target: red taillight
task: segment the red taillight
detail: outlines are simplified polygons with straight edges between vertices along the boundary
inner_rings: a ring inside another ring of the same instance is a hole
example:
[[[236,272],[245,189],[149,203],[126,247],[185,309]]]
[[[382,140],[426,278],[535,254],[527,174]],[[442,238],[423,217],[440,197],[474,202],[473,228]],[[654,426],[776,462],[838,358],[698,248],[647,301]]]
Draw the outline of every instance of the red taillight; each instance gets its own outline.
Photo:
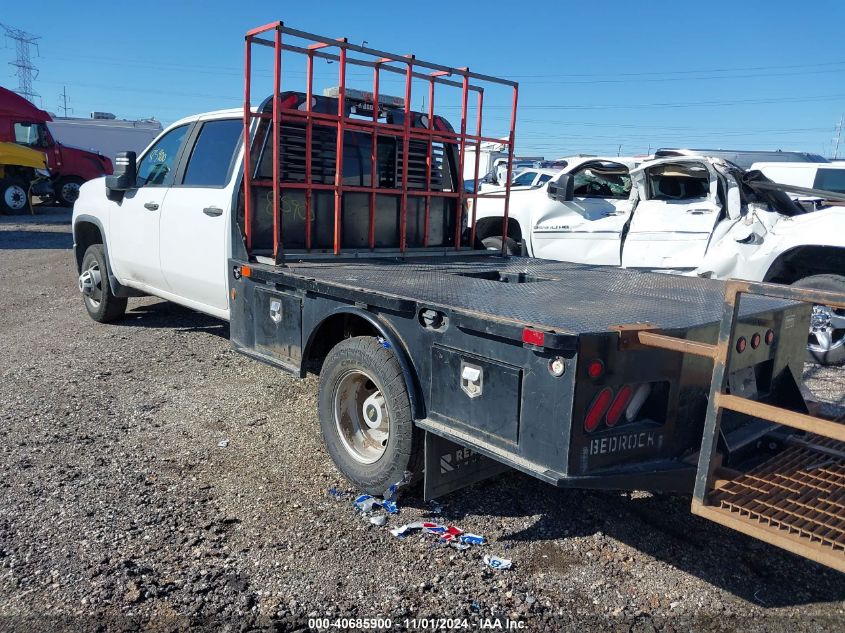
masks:
[[[606,422],[609,427],[613,427],[618,422],[625,410],[633,394],[633,389],[628,385],[624,385],[618,392],[608,410],[607,415]]]
[[[525,327],[522,332],[522,339],[523,343],[542,347],[544,344],[545,334],[541,331],[533,330]]]
[[[752,349],[757,349],[759,346],[761,342],[761,337],[759,333],[755,333],[751,338],[751,345]]]
[[[769,329],[765,334],[765,342],[767,345],[771,345],[774,341],[775,335],[773,330]]]
[[[590,378],[595,379],[600,378],[604,373],[604,363],[598,359],[594,359],[588,363],[587,368],[587,373]]]
[[[736,351],[739,353],[743,353],[746,349],[747,345],[747,341],[744,337],[740,337],[736,342]]]
[[[592,432],[598,427],[613,398],[613,391],[608,387],[604,387],[594,399],[587,413],[584,423],[584,427],[587,432]]]

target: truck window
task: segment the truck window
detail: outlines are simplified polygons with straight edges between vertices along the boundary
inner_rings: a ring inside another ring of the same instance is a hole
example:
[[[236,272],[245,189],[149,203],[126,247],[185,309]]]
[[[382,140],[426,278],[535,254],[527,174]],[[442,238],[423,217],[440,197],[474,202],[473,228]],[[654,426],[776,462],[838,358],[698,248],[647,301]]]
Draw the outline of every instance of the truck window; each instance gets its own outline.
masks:
[[[182,181],[182,185],[195,186],[220,187],[225,186],[228,181],[236,149],[239,143],[243,129],[243,122],[239,119],[225,119],[205,122],[202,126],[191,153]]]
[[[845,169],[838,169],[818,168],[814,183],[812,188],[834,192],[845,193]]]
[[[281,189],[282,241],[286,248],[296,249],[305,247],[305,195],[302,189],[285,188],[284,183],[305,183],[305,130],[302,124],[288,123],[281,126]],[[372,133],[348,130],[344,134],[343,161],[343,183],[345,187],[371,186],[372,176]],[[344,248],[368,248],[369,193],[345,190],[342,201],[342,242]],[[312,136],[311,175],[313,184],[334,185],[336,158],[336,130],[328,126],[315,126]],[[402,141],[393,136],[379,135],[377,142],[377,185],[384,190],[400,188],[403,170]],[[376,248],[398,246],[401,196],[383,193],[376,196],[377,218],[374,238]],[[454,244],[455,199],[432,197],[429,208],[429,246],[444,246]],[[317,190],[312,197],[312,248],[329,248],[333,240],[333,192]],[[453,149],[440,142],[433,142],[430,181],[432,191],[456,191],[454,181],[456,166],[451,156]],[[254,247],[261,249],[272,237],[272,195],[268,188],[255,193],[257,209],[254,219]],[[407,203],[406,239],[409,247],[423,246],[424,240],[425,198],[410,193]],[[408,190],[426,189],[426,158],[428,143],[412,139],[409,143]],[[255,179],[272,179],[272,137],[268,126],[258,133],[261,143],[254,146],[256,170]]]
[[[48,147],[46,129],[44,124],[25,122],[16,122],[14,126],[15,142],[24,145],[31,147]]]
[[[172,184],[176,158],[189,126],[183,125],[168,132],[155,143],[139,162],[136,182],[138,187],[168,185]]]
[[[654,200],[675,201],[693,200],[705,198],[709,195],[710,190],[709,173],[703,166],[694,164],[682,164],[676,165],[668,164],[656,167],[649,171],[648,179],[649,197]]]
[[[631,189],[631,179],[626,168],[622,165],[609,164],[605,167],[590,165],[584,167],[574,173],[574,195],[578,197],[597,198],[628,199]]]
[[[512,182],[512,186],[531,186],[533,182],[537,175],[537,172],[530,171],[526,171],[514,178]]]

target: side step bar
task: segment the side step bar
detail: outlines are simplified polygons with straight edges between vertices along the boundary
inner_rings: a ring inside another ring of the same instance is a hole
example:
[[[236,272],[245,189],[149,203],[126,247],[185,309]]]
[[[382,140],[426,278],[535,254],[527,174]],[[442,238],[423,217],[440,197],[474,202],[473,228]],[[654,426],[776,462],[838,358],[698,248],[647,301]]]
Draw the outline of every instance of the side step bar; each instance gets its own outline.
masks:
[[[713,360],[712,377],[692,504],[693,513],[845,573],[845,424],[781,408],[726,393],[729,366],[741,295],[748,294],[824,305],[845,310],[845,296],[836,293],[762,283],[731,280],[726,284],[724,305],[718,340],[715,345],[690,341],[645,330],[637,332],[639,344],[707,357]],[[788,439],[785,450],[746,473],[736,473],[729,479],[715,477],[720,461],[717,449],[722,411],[726,409],[742,413],[805,432],[807,435]]]

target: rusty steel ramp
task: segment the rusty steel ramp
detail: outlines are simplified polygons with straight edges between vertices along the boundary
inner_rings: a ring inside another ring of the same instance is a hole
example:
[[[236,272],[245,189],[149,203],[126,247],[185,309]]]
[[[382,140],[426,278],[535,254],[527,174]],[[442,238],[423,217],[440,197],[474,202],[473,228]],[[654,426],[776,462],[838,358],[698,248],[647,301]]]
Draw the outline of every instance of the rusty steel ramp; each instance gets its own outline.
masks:
[[[826,565],[845,572],[845,443],[815,435],[795,440],[781,453],[747,472],[722,480],[717,469],[713,490],[706,495],[704,504],[694,502],[693,511],[699,515]]]
[[[845,309],[845,296],[834,293],[754,282],[729,281],[726,285],[723,312],[718,341],[715,345],[696,343],[654,332],[638,331],[640,344],[707,357],[713,359],[713,372],[692,504],[693,513],[845,573],[845,423],[774,406],[728,393],[731,352],[735,345],[735,332],[741,294],[746,294],[821,304]],[[785,449],[743,473],[722,468],[719,440],[721,418],[723,410],[731,410],[798,431],[786,439]]]

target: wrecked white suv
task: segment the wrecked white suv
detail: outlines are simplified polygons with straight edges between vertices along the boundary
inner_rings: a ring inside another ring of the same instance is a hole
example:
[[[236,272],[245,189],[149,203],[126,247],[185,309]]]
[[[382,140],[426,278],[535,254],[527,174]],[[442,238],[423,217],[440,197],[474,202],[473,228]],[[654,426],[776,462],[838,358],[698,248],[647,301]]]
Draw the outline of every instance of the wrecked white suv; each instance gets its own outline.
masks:
[[[721,159],[685,156],[646,161],[635,168],[626,159],[590,159],[579,165],[571,165],[550,182],[526,192],[512,194],[510,204],[509,241],[521,245],[530,256],[592,264],[608,265],[717,278],[733,278],[789,284],[845,293],[845,207],[834,206],[809,213],[759,172],[747,172]],[[814,310],[807,348],[811,359],[826,365],[845,362],[845,313],[818,305]],[[478,199],[478,217],[496,216],[493,200]]]

